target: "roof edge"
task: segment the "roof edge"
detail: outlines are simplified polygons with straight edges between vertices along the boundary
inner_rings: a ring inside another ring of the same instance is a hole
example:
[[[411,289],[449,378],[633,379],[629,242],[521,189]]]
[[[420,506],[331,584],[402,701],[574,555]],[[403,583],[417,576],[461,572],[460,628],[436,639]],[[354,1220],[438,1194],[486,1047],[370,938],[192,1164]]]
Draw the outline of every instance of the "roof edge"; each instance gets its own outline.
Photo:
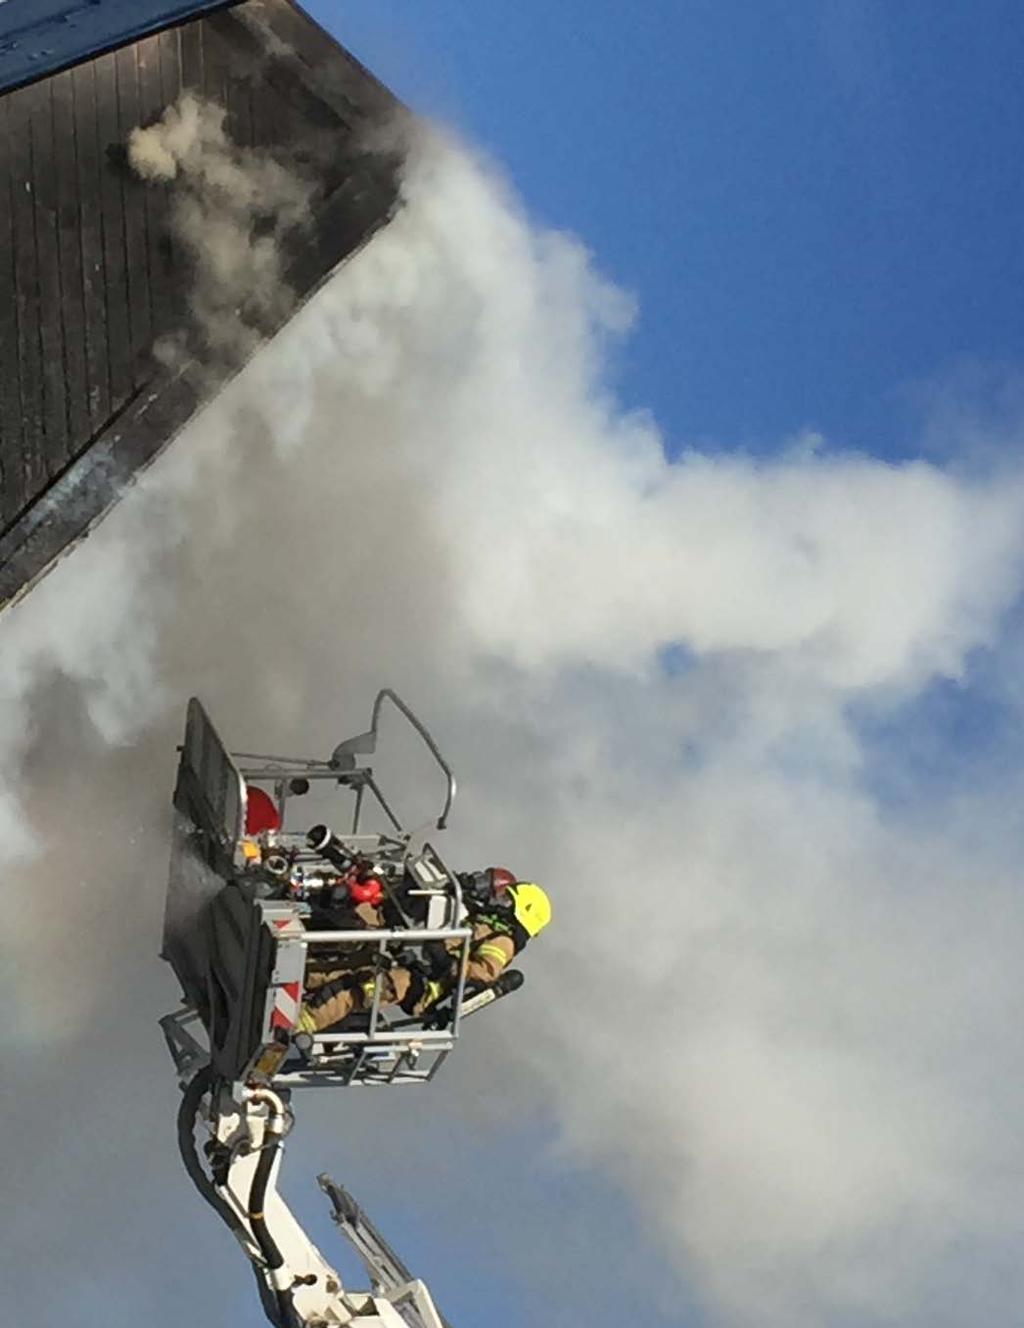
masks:
[[[29,0],[0,0],[0,95],[148,35],[218,9],[230,8],[240,0],[68,0],[46,6],[47,12],[41,12],[42,6]],[[30,5],[34,16],[27,17]]]

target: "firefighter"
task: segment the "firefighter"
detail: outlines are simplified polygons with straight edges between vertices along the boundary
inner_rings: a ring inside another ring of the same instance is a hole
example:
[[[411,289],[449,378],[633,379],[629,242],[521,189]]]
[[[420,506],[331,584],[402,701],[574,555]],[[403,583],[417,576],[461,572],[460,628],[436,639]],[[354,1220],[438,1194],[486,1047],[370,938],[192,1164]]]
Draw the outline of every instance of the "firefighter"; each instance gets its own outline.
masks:
[[[515,956],[550,923],[552,909],[547,895],[539,884],[519,881],[503,868],[460,876],[473,927],[465,976],[465,986],[487,987],[496,982]],[[428,972],[419,966],[397,967],[378,974],[366,969],[310,975],[306,987],[314,986],[308,1001],[302,1007],[298,1023],[299,1030],[310,1033],[328,1029],[353,1013],[370,1009],[378,981],[381,985],[380,1005],[399,1004],[408,1015],[419,1018],[453,990],[458,979],[456,955],[448,951],[439,971]]]

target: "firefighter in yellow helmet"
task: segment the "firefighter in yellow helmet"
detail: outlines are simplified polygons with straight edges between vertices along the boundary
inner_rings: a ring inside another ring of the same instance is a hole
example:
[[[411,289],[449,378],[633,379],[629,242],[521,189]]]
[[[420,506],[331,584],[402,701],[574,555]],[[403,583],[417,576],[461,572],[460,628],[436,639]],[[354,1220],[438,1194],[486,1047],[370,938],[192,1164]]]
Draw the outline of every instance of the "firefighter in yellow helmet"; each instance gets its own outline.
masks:
[[[460,877],[473,928],[465,977],[466,988],[485,988],[495,983],[511,962],[549,923],[553,912],[547,893],[538,883],[519,881],[504,868],[492,868]],[[395,968],[383,973],[341,971],[320,975],[299,1015],[299,1030],[312,1033],[329,1029],[353,1013],[370,1009],[378,981],[382,984],[380,1004],[399,1004],[409,1016],[421,1017],[454,989],[457,978],[455,953],[451,955],[451,972],[437,979],[410,968]]]

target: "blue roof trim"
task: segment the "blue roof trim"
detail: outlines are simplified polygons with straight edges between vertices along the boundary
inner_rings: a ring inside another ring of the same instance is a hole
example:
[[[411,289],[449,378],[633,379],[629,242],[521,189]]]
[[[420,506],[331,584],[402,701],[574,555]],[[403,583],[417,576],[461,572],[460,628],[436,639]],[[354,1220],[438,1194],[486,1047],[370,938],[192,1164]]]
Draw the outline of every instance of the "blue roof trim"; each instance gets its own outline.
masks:
[[[235,0],[0,0],[0,93],[160,29],[215,8],[224,7]]]

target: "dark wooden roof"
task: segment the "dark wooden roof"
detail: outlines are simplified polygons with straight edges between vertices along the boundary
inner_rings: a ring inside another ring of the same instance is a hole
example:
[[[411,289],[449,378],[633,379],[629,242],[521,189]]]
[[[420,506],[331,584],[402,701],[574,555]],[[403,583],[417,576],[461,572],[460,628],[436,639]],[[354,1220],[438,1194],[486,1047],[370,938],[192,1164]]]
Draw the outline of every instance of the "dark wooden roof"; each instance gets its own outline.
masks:
[[[291,254],[286,278],[301,299],[390,216],[395,200],[394,162],[365,151],[364,129],[395,114],[397,103],[381,84],[288,0],[247,0],[100,55],[0,96],[0,607],[20,592],[107,509],[133,474],[153,458],[195,411],[201,396],[231,375],[230,366],[202,362],[171,372],[158,366],[150,352],[157,337],[186,328],[190,265],[169,231],[167,191],[143,185],[126,166],[125,145],[134,126],[152,123],[188,87],[227,108],[227,130],[238,144],[271,148],[304,161],[317,177],[312,229]]]

